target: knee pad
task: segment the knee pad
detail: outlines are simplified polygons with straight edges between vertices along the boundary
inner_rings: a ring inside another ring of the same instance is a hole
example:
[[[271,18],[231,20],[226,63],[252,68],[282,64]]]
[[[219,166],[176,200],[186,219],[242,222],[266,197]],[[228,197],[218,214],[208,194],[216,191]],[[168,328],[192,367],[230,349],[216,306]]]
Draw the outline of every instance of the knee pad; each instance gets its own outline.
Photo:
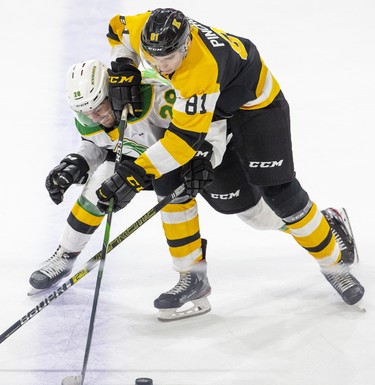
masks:
[[[309,201],[309,197],[307,193],[301,186],[297,179],[295,179],[291,182],[275,186],[267,186],[261,187],[262,194],[265,201],[278,216],[283,219],[303,210],[307,205]]]
[[[281,218],[277,216],[265,202],[262,197],[257,204],[247,210],[237,214],[240,219],[250,226],[256,229],[261,230],[278,230],[284,226],[284,223]]]

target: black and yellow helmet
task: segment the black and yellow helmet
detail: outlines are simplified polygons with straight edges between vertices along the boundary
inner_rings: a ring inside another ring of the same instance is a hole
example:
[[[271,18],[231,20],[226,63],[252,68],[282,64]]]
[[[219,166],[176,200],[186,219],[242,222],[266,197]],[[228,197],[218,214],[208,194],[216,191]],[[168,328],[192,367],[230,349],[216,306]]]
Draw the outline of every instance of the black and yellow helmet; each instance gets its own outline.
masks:
[[[151,56],[166,56],[183,46],[190,35],[190,25],[185,15],[180,11],[170,8],[160,8],[153,10],[142,31],[141,40],[142,49]]]

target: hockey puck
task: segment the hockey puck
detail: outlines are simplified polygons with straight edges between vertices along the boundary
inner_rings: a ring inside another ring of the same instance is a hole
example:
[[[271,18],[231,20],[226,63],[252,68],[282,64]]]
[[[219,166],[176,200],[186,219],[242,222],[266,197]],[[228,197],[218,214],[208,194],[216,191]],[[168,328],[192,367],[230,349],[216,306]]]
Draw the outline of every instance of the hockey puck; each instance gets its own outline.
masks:
[[[150,378],[137,378],[135,381],[135,385],[153,385],[153,380]]]

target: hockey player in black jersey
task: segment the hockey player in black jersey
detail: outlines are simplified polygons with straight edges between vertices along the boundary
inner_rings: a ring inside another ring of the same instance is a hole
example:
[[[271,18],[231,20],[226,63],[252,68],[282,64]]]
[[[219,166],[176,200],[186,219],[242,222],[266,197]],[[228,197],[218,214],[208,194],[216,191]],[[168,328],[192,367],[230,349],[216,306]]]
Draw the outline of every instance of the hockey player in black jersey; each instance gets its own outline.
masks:
[[[105,214],[97,208],[98,201],[95,191],[105,179],[113,173],[115,152],[118,139],[117,119],[108,100],[108,82],[107,65],[97,60],[89,60],[72,65],[67,72],[67,90],[68,102],[73,112],[75,125],[82,139],[79,147],[75,152],[65,156],[59,164],[51,170],[46,179],[46,187],[52,201],[57,204],[61,204],[68,189],[74,184],[83,186],[82,192],[71,210],[57,248],[54,254],[32,273],[29,280],[32,287],[30,294],[34,294],[58,284],[62,279],[71,273],[76,259],[101,223]],[[162,210],[161,215],[165,233],[175,269],[181,273],[178,285],[170,292],[164,293],[155,301],[155,306],[160,310],[158,318],[171,320],[203,314],[211,309],[207,298],[211,290],[207,275],[205,256],[207,242],[201,238],[197,204],[193,197],[213,178],[214,169],[225,159],[224,168],[217,168],[214,189],[207,191],[206,199],[216,210],[229,213],[234,207],[225,207],[215,197],[222,193],[220,177],[222,173],[226,188],[242,188],[229,178],[227,165],[234,160],[231,147],[226,145],[227,138],[225,120],[211,122],[211,129],[204,144],[205,151],[197,155],[183,170],[179,168],[153,181],[153,188],[160,199],[183,182],[183,174],[185,179],[187,192],[174,200]],[[145,71],[140,94],[144,111],[141,116],[129,119],[123,143],[124,158],[129,162],[135,159],[150,146],[162,137],[170,122],[172,109],[176,96],[170,84],[160,79],[154,71]],[[260,198],[261,197],[250,190],[240,197],[235,194],[235,212],[239,210],[248,224],[258,228],[277,229],[284,224]],[[187,302],[191,303],[191,307],[185,311],[176,311]],[[232,166],[230,170],[231,175],[237,179]],[[205,164],[202,159],[208,159],[209,163]],[[116,210],[122,207],[118,205]]]
[[[78,256],[105,216],[96,206],[97,200],[95,190],[113,171],[114,150],[117,142],[118,134],[115,115],[108,101],[108,78],[106,65],[96,59],[73,64],[67,72],[68,100],[75,117],[75,125],[83,140],[76,152],[68,155],[47,176],[46,187],[53,202],[60,205],[66,192],[72,184],[83,184],[83,190],[68,216],[65,228],[56,251],[31,276],[32,293],[48,289],[57,284],[70,273]],[[235,148],[230,137],[226,137],[226,121],[217,121],[211,124],[210,134],[206,136],[205,151],[200,151],[182,171],[178,169],[154,181],[156,194],[164,195],[185,181],[188,194],[194,197],[203,187],[202,195],[215,210],[227,214],[237,214],[246,223],[256,229],[278,229],[285,225],[266,204],[255,187],[247,184],[242,169],[238,164]],[[180,280],[173,289],[160,295],[154,302],[159,311],[158,318],[162,320],[172,320],[199,315],[211,310],[207,297],[211,289],[207,276],[206,251],[206,241],[201,238],[196,200],[184,194],[163,209],[161,216],[174,267],[180,274]],[[144,112],[140,118],[129,119],[122,150],[130,160],[135,158],[162,137],[170,121],[170,115],[175,99],[175,92],[168,83],[162,81],[151,71],[142,72],[143,84],[141,88],[142,104]],[[351,262],[354,256],[353,239],[346,229],[341,217],[338,213],[332,219],[334,228],[338,228],[337,236],[342,240],[340,246],[347,261]],[[180,309],[187,301],[191,304],[190,308]],[[209,159],[211,163],[205,164],[204,159]],[[324,210],[325,215],[334,211]],[[136,143],[133,138],[139,138]]]
[[[135,189],[125,182],[130,176],[140,187],[188,163],[201,149],[204,138],[209,135],[211,122],[217,119],[226,119],[238,159],[247,184],[258,191],[260,195],[287,227],[297,243],[315,258],[323,274],[346,302],[351,305],[360,301],[364,294],[364,288],[351,273],[343,261],[339,243],[339,237],[332,220],[336,216],[331,212],[328,221],[300,184],[295,175],[291,140],[289,107],[278,83],[262,59],[255,45],[249,40],[200,23],[171,8],[161,8],[132,16],[116,15],[111,19],[107,36],[112,47],[113,63],[109,82],[110,86],[109,95],[113,108],[119,110],[127,103],[133,104],[133,114],[141,112],[136,101],[139,85],[138,66],[141,62],[146,65],[150,65],[172,84],[176,91],[177,98],[173,108],[173,118],[164,136],[134,161],[136,168],[128,169],[124,167],[120,176],[123,182],[120,188],[113,183],[113,178],[108,178],[97,192],[103,204],[113,197],[120,203],[119,191]],[[197,172],[203,178],[208,163],[202,159]],[[127,64],[118,71],[120,62]],[[196,189],[201,190],[204,185],[203,181]]]

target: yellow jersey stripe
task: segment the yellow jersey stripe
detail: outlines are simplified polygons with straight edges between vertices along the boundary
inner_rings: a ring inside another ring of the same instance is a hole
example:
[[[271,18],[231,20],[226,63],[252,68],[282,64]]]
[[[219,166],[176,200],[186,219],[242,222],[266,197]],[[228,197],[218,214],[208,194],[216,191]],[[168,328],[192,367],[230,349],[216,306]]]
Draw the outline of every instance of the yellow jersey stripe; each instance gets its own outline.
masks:
[[[156,179],[160,177],[161,175],[153,164],[152,162],[147,155],[145,151],[142,155],[137,158],[134,162],[145,170],[146,174],[153,175]],[[160,146],[160,145],[159,141],[152,146],[152,150],[153,149]]]
[[[271,104],[280,91],[280,87],[278,83],[271,73],[267,70],[265,82],[264,86],[261,93],[257,99],[250,101],[241,106],[240,109],[247,110],[258,109],[263,108]]]
[[[110,21],[109,25],[115,35],[120,39],[123,33],[125,27],[123,23],[121,23],[120,19],[120,15],[118,14],[119,15],[115,15]],[[115,47],[117,45],[121,44],[121,42],[113,39],[111,38],[107,35],[108,41],[111,47]]]
[[[182,139],[171,131],[166,131],[164,138],[163,138],[148,149],[135,161],[135,163],[145,169],[146,173],[150,175],[154,175],[156,179],[161,175],[177,168],[186,163],[195,155],[196,151],[192,148]]]
[[[147,21],[151,13],[150,11],[145,13],[136,15],[137,16],[126,16],[125,20],[126,22],[126,28],[130,30],[131,31],[130,36],[130,43],[132,47],[137,53],[139,56],[140,52],[140,47],[141,35],[143,27]]]
[[[208,112],[204,114],[197,114],[192,117],[188,116],[183,112],[173,110],[173,124],[179,129],[193,132],[202,133],[202,132],[207,133],[211,122],[213,117],[213,112]]]
[[[259,80],[256,89],[256,96],[258,99],[261,95],[264,88],[265,83],[267,78],[268,69],[264,63],[262,59],[260,59],[261,61],[261,69],[259,77]]]

